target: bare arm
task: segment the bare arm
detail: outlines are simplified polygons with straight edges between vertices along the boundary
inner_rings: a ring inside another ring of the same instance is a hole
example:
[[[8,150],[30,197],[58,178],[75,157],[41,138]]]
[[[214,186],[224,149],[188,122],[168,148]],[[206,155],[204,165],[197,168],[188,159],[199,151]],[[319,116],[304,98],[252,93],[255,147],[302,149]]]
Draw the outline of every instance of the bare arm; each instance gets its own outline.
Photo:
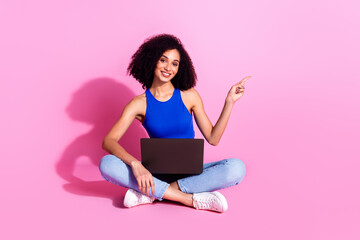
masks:
[[[219,142],[224,132],[228,122],[233,107],[236,101],[242,97],[244,93],[244,89],[245,89],[244,85],[245,81],[251,77],[249,76],[240,81],[240,82],[234,85],[230,90],[226,98],[225,103],[219,118],[214,127],[205,112],[204,108],[203,103],[200,96],[195,89],[194,92],[193,103],[194,101],[193,110],[194,114],[197,125],[207,141],[212,145],[217,145]]]
[[[126,105],[119,119],[111,129],[104,139],[102,145],[104,150],[116,156],[132,168],[133,173],[138,183],[139,189],[144,195],[146,191],[148,196],[150,192],[150,186],[153,194],[155,193],[155,188],[152,176],[150,172],[134,157],[125,150],[118,142],[119,141],[135,118],[141,115],[144,115],[144,104],[138,96],[134,98],[131,102]]]
[[[112,154],[116,156],[126,163],[127,165],[131,166],[139,161],[128,153],[118,142],[127,130],[137,115],[140,111],[141,107],[141,103],[134,99],[126,105],[119,119],[114,125],[105,137],[103,141],[103,149]]]

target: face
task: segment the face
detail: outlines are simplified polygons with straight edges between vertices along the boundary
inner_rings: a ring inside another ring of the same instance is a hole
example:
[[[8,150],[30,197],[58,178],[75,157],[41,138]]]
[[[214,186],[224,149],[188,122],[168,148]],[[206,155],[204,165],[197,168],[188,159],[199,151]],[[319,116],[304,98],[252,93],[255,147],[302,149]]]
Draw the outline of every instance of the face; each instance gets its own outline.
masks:
[[[172,79],[174,78],[178,71],[180,62],[180,55],[177,49],[172,49],[164,52],[160,58],[156,66],[154,73],[154,80],[159,80],[163,82],[168,82]]]

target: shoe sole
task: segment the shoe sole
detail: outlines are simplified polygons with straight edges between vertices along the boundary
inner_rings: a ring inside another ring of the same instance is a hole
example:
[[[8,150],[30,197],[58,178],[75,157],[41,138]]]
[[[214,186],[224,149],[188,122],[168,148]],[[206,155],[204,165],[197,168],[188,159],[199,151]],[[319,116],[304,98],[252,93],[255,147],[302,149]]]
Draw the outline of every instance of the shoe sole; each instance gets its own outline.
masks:
[[[215,197],[218,197],[222,203],[223,207],[223,211],[221,212],[223,212],[227,211],[228,207],[227,201],[226,199],[220,192],[214,191],[213,194],[217,196]]]

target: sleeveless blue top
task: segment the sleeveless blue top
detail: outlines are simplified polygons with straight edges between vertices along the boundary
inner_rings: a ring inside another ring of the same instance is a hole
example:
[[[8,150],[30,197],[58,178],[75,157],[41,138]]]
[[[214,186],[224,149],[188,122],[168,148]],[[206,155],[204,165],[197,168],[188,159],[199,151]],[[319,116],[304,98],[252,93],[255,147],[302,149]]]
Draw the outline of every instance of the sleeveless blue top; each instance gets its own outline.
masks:
[[[172,96],[168,101],[162,102],[156,99],[152,94],[148,88],[146,91],[146,98],[147,104],[145,117],[143,125],[147,132],[150,138],[194,138],[195,134],[193,126],[193,121],[192,116],[184,104],[182,100],[180,90],[175,88],[174,92]]]

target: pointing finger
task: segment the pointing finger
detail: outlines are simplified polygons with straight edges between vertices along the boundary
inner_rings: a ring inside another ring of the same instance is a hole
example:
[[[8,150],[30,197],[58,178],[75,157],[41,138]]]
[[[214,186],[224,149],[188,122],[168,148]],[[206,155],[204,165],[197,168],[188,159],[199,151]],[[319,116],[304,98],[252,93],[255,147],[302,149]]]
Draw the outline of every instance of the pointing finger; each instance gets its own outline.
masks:
[[[248,77],[243,78],[241,81],[236,84],[237,85],[244,85],[245,82],[250,78],[252,77],[250,76],[246,76]]]

